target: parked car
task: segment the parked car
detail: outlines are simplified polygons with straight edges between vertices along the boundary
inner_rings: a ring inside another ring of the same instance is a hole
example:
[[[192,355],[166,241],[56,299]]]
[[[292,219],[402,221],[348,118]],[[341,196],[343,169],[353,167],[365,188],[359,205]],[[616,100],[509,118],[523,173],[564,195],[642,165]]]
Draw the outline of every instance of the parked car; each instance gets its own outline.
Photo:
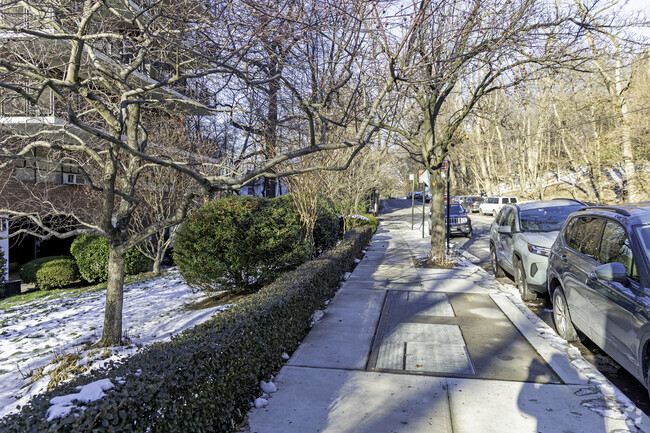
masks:
[[[487,197],[479,206],[479,214],[484,215],[489,214],[493,216],[497,215],[501,208],[507,204],[513,203],[517,203],[518,201],[516,197]]]
[[[650,390],[650,203],[633,205],[589,207],[570,215],[551,249],[548,272],[548,287],[553,303],[553,319],[559,335],[570,342],[586,335]]]
[[[485,200],[481,197],[475,196],[469,196],[464,198],[461,204],[467,213],[478,212],[480,204]]]
[[[471,220],[463,208],[459,203],[451,202],[449,205],[449,216],[450,236],[458,234],[470,238],[473,233],[472,231]],[[446,217],[447,213],[447,207],[446,203],[444,207],[445,211],[445,222],[447,219]]]
[[[496,276],[504,276],[504,271],[514,276],[515,283],[523,300],[533,300],[537,298],[537,294],[547,293],[546,274],[550,249],[567,217],[572,213],[583,207],[585,203],[569,199],[559,199],[547,201],[533,201],[522,204],[508,204],[501,209],[490,228],[490,256],[492,269]]]

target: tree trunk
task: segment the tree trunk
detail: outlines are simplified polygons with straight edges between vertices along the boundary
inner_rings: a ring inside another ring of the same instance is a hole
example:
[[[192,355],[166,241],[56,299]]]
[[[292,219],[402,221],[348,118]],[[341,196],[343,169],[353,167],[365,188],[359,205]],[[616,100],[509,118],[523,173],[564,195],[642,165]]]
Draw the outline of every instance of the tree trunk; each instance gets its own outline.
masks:
[[[445,196],[446,185],[441,176],[440,170],[430,170],[431,190],[431,209],[432,213],[431,220],[431,258],[432,260],[445,258],[446,234],[446,230],[444,218]]]
[[[104,325],[101,340],[95,345],[101,347],[106,347],[117,346],[121,344],[122,330],[123,289],[124,283],[126,250],[122,248],[117,248],[111,245],[109,253],[108,270],[108,279],[106,293],[106,299]]]
[[[156,256],[155,260],[153,261],[152,270],[153,274],[156,275],[160,273],[162,258],[163,260],[162,254],[158,253]]]
[[[622,123],[621,127],[622,137],[622,146],[621,150],[623,162],[623,166],[625,171],[626,186],[624,199],[630,202],[634,202],[639,201],[640,198],[638,193],[639,189],[637,182],[638,180],[634,160],[632,139],[631,136],[628,108],[627,104],[624,100],[621,104],[619,110],[622,116]]]

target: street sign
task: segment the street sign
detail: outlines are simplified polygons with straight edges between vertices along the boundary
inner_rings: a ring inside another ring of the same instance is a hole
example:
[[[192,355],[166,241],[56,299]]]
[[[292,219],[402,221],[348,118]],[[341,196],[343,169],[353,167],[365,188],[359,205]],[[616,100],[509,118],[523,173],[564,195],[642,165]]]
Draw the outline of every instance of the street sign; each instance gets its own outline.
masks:
[[[446,171],[447,169],[448,171],[449,165],[449,160],[444,160],[442,164],[442,165],[441,169]]]
[[[428,186],[430,186],[430,178],[428,170],[424,169],[420,169],[419,172],[419,182],[426,184]]]

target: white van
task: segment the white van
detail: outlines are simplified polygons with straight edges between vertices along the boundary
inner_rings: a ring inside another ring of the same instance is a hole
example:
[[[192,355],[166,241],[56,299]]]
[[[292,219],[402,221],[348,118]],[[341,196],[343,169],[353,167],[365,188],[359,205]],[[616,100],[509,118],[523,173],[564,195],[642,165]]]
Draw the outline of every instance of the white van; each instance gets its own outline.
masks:
[[[518,202],[517,197],[489,197],[479,205],[479,211],[480,215],[484,215],[489,214],[493,216],[497,216],[496,215],[504,205],[512,203],[514,204]]]

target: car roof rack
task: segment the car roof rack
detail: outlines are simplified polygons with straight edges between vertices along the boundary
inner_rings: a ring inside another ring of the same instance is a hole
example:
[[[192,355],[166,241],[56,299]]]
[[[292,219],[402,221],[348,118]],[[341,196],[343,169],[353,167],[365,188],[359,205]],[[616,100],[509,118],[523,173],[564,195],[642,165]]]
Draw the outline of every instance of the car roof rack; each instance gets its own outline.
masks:
[[[621,215],[627,216],[631,216],[631,214],[627,210],[620,208],[612,206],[600,205],[592,205],[594,206],[590,206],[579,209],[579,211],[602,210],[606,210],[615,212]]]
[[[554,198],[551,200],[558,200],[573,201],[581,204],[586,205],[585,203],[579,200],[572,198]]]

